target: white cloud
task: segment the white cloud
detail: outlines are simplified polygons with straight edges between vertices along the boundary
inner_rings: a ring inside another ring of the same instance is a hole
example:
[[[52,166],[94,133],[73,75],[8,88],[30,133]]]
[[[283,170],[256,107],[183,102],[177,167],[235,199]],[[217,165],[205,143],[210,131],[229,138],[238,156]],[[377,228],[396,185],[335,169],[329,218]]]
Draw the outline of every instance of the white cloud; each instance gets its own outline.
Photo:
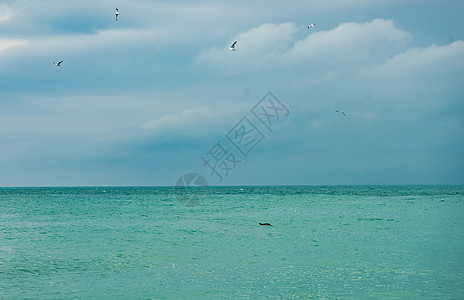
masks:
[[[344,23],[331,30],[325,31],[317,31],[304,39],[295,43],[291,50],[285,53],[282,58],[283,63],[300,64],[306,60],[332,65],[336,62],[339,63],[344,63],[356,60],[362,61],[371,59],[383,55],[388,55],[392,52],[398,51],[409,37],[409,35],[406,31],[395,28],[391,20],[376,19],[372,21],[364,23]]]
[[[287,50],[291,45],[297,31],[296,25],[292,23],[274,24],[267,23],[250,29],[235,36],[226,44],[220,47],[216,46],[199,54],[195,61],[197,65],[203,65],[228,69],[232,73],[243,73],[246,69],[255,68],[263,68],[268,63],[278,60],[281,54]],[[236,51],[229,51],[230,44],[237,40]]]
[[[333,29],[326,31],[308,30],[297,27],[294,23],[272,24],[265,24],[248,30],[237,35],[236,40],[238,40],[237,51],[231,53],[228,49],[229,45],[225,45],[221,48],[213,47],[199,54],[196,60],[197,64],[221,69],[232,74],[242,72],[246,70],[264,70],[278,67],[283,69],[302,70],[307,71],[309,67],[311,72],[323,75],[322,71],[328,72],[332,69],[344,69],[350,64],[368,64],[383,60],[403,50],[410,36],[406,31],[394,27],[393,20],[376,19],[370,22],[362,23],[344,23]],[[299,40],[295,39],[303,34],[308,34],[305,38]]]
[[[423,74],[428,75],[433,77],[437,76],[439,71],[447,71],[454,68],[460,68],[464,67],[464,41],[457,41],[451,44],[442,46],[432,45],[422,49],[414,48],[394,56],[385,61],[385,62],[372,70],[373,72],[386,75],[386,76],[394,74],[397,77],[408,75],[412,75],[414,76]]]
[[[0,3],[0,22],[3,22],[8,20],[12,18],[13,17],[13,13],[10,9],[7,4],[4,3]]]
[[[155,41],[163,36],[163,33],[153,30],[116,29],[109,30],[103,30],[89,34],[74,34],[56,35],[48,37],[31,38],[27,41],[28,46],[25,50],[34,54],[41,53],[46,53],[62,51],[74,52],[88,49],[92,49],[104,47],[114,47],[123,48],[131,45],[134,43],[149,40]]]
[[[198,107],[194,108],[188,109],[178,113],[168,114],[156,119],[147,122],[140,127],[152,136],[172,135],[176,137],[183,136],[204,138],[208,136],[224,133],[226,124],[221,121],[232,119],[236,112],[236,110],[228,110],[209,107]]]
[[[26,44],[26,41],[24,40],[18,40],[4,39],[0,39],[0,51],[2,51],[12,47],[24,45]]]
[[[141,127],[148,130],[157,131],[171,130],[174,128],[185,128],[197,122],[206,118],[210,118],[213,114],[212,109],[204,107],[189,109],[182,112],[178,114],[169,114],[157,119],[152,120]]]

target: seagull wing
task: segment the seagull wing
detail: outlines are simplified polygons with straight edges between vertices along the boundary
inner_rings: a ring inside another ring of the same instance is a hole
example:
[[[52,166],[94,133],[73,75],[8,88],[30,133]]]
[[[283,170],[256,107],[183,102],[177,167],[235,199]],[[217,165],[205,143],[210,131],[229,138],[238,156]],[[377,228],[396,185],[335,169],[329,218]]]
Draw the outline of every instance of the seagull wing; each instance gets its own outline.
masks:
[[[60,63],[59,61],[57,65],[60,66],[63,62],[63,60],[60,61]]]

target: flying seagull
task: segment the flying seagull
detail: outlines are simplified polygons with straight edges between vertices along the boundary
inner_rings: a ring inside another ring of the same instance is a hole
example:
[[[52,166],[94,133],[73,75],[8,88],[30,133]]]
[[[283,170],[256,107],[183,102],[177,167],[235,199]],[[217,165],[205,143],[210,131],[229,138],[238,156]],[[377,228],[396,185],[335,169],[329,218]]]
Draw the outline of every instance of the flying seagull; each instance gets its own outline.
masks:
[[[308,28],[311,28],[315,26],[317,24],[315,23],[310,23],[312,24],[308,25]]]
[[[345,117],[346,115],[343,111],[339,110],[341,111],[336,110],[336,113],[340,113],[344,115]]]
[[[116,17],[116,21],[118,21],[119,12],[117,7],[116,9],[115,16]]]
[[[230,47],[230,51],[236,51],[235,46],[236,48],[237,41],[235,41]]]
[[[58,67],[60,67],[63,62],[63,60],[59,61],[58,63],[54,62],[53,63]]]
[[[287,103],[287,105],[288,107],[293,108],[293,106],[289,103]]]

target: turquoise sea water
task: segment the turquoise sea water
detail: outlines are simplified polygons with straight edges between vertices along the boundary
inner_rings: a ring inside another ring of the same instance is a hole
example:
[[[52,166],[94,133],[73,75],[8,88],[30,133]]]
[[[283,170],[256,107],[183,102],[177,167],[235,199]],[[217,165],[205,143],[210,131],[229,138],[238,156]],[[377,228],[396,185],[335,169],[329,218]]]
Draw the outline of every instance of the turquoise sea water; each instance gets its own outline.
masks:
[[[217,187],[200,190],[200,206],[185,207],[176,200],[174,188],[152,187],[27,188],[0,188],[0,299],[326,299],[464,299],[464,186],[328,186],[324,187]],[[273,226],[260,226],[258,222],[270,222]]]

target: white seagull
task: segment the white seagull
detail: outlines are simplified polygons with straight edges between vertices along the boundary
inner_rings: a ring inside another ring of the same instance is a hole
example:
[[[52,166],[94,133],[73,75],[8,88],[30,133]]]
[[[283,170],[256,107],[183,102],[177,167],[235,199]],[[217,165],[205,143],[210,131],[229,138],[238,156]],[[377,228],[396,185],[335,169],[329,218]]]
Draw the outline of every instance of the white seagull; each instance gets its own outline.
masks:
[[[308,25],[308,28],[311,28],[315,26],[317,24],[315,23],[310,23],[312,24]]]
[[[293,106],[289,103],[287,103],[287,105],[288,107],[293,108]]]
[[[58,67],[60,67],[63,62],[63,60],[59,61],[58,63],[54,62],[53,63]]]
[[[336,109],[336,113],[340,113],[344,115],[345,116],[346,116],[345,112],[344,112],[340,110],[341,111],[337,110]]]
[[[116,9],[115,16],[116,17],[116,21],[118,21],[119,12],[117,7]]]
[[[229,50],[232,51],[236,51],[235,46],[236,48],[237,41],[236,41],[231,45]]]

